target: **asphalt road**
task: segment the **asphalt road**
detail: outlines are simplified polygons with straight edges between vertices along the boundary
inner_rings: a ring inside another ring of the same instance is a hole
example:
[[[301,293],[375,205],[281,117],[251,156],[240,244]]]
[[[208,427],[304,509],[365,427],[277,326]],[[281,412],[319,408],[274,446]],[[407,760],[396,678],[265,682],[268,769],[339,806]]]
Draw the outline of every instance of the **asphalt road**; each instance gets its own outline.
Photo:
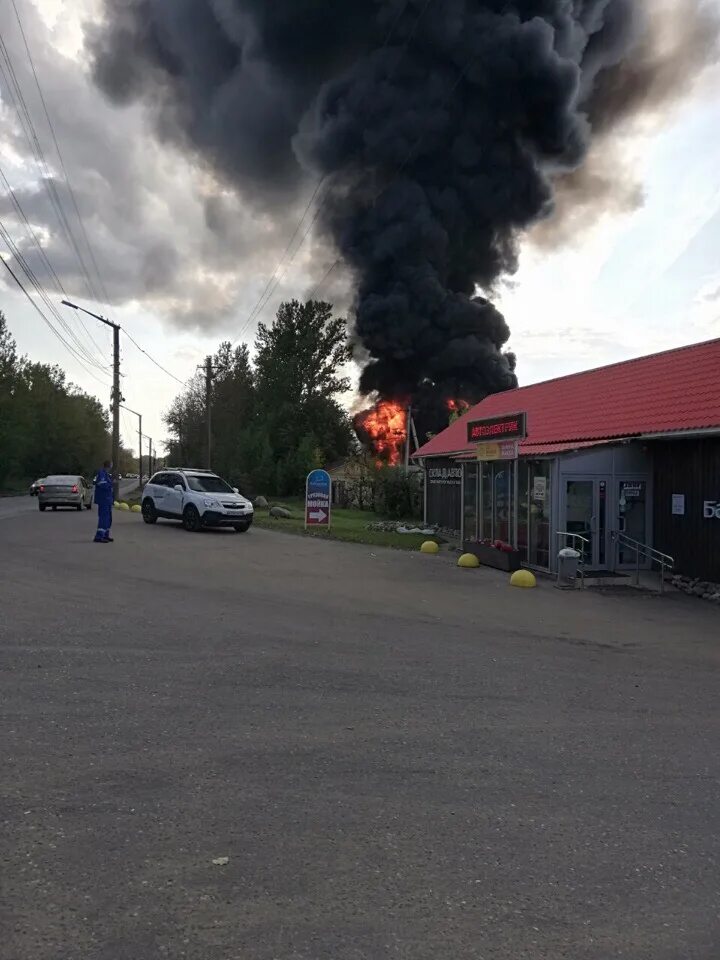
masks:
[[[146,527],[136,515],[117,515],[114,544],[92,544],[93,518],[87,513],[32,514],[0,523],[0,702],[2,706],[2,832],[0,836],[0,955],[8,960],[496,960],[715,960],[720,954],[718,859],[720,840],[718,700],[720,617],[717,609],[681,595],[666,597],[514,590],[495,571],[459,571],[447,556],[408,555],[260,531],[189,534],[170,524]]]
[[[26,515],[34,512],[38,512],[37,499],[28,495],[24,496],[0,497],[0,520]],[[137,481],[122,481],[120,484],[120,496],[126,496],[138,487]]]

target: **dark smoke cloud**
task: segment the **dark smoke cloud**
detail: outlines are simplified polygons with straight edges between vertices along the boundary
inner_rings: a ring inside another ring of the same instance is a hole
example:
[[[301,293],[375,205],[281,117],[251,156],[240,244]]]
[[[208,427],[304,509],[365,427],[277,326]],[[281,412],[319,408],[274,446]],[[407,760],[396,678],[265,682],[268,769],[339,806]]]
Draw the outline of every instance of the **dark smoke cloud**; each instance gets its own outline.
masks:
[[[342,0],[105,0],[106,22],[88,33],[96,83],[118,104],[139,100],[154,107],[159,134],[200,156],[250,203],[270,212],[281,210],[318,175],[324,176],[322,226],[353,277],[356,337],[365,359],[361,390],[392,397],[475,399],[516,384],[513,357],[502,352],[510,333],[503,317],[478,291],[487,292],[516,269],[518,238],[553,212],[554,184],[581,206],[587,189],[605,172],[583,181],[581,172],[595,130],[604,139],[630,116],[668,97],[671,84],[660,82],[658,51],[640,0]],[[623,182],[617,194],[622,206],[638,201]]]

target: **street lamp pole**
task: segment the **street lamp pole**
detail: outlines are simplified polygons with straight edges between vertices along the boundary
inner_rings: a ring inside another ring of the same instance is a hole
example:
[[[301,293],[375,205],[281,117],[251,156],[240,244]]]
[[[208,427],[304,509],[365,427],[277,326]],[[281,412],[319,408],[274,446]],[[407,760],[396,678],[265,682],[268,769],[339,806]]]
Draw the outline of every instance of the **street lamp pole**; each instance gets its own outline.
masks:
[[[142,415],[139,413],[121,404],[122,409],[124,409],[128,412],[138,417],[139,425],[138,435],[139,437],[139,485],[141,492],[143,487],[142,476],[143,478],[142,465],[143,456],[142,449],[143,438],[142,425]]]
[[[118,477],[120,453],[120,406],[123,399],[120,390],[120,349],[119,336],[121,327],[117,324],[74,303],[63,299],[62,304],[75,310],[83,312],[111,328],[113,332],[113,385],[111,398],[112,402],[112,444],[113,482],[114,500],[119,500],[119,482]]]
[[[152,438],[148,437],[149,446],[148,455],[148,478],[150,479],[153,473],[153,442]]]

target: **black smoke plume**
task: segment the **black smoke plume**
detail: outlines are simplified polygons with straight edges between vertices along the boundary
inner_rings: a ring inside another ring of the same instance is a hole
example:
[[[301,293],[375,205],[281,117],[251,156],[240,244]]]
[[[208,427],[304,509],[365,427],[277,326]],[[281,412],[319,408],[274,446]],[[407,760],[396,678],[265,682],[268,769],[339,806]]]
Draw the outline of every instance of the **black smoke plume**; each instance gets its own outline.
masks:
[[[412,400],[425,409],[453,397],[471,401],[515,385],[514,356],[502,351],[510,332],[502,315],[480,292],[491,295],[495,284],[517,268],[517,244],[526,229],[552,213],[554,182],[571,179],[582,167],[595,128],[607,137],[616,119],[639,106],[637,77],[652,77],[653,61],[648,55],[645,5],[639,0],[117,0],[106,0],[106,22],[88,33],[96,82],[119,104],[139,98],[155,106],[159,133],[196,152],[252,203],[273,211],[323,176],[321,224],[353,276],[355,329],[362,365],[361,390],[388,398]],[[633,50],[643,51],[642,69],[633,70]]]

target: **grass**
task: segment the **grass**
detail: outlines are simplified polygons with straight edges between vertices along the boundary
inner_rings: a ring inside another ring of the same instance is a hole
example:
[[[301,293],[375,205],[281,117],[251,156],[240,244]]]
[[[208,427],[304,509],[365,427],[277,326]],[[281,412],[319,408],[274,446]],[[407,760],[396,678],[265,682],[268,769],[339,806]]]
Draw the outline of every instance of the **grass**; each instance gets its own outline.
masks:
[[[267,510],[256,508],[254,525],[264,529],[291,533],[325,539],[410,550],[417,550],[424,541],[433,540],[439,543],[445,542],[439,537],[420,534],[402,534],[391,532],[368,530],[367,524],[387,519],[372,512],[348,509],[333,508],[330,531],[324,528],[311,528],[306,531],[304,524],[304,500],[285,500],[280,502],[270,502],[274,506],[282,506],[291,511],[292,515],[291,519],[275,519],[269,516]],[[419,525],[419,521],[408,521],[407,525],[413,527]]]
[[[368,524],[388,519],[372,512],[348,509],[332,508],[332,524],[330,530],[324,528],[304,530],[304,499],[290,499],[281,501],[271,501],[271,506],[282,506],[291,511],[292,515],[291,519],[275,519],[270,517],[266,508],[255,508],[254,526],[266,529],[325,539],[409,550],[417,550],[424,541],[433,540],[441,545],[444,541],[442,537],[419,534],[400,534],[392,532],[376,531],[366,529]],[[122,498],[131,506],[140,502],[140,491]],[[419,525],[420,521],[408,521],[407,526],[413,527]]]

